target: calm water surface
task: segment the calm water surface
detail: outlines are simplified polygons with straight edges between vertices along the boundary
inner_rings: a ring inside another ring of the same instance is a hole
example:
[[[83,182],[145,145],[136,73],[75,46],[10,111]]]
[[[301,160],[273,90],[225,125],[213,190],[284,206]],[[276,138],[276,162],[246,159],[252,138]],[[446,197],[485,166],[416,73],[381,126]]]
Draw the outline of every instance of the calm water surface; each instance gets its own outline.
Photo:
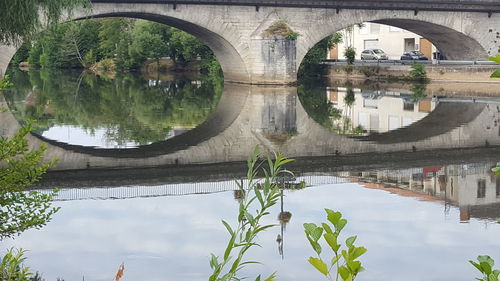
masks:
[[[278,280],[324,280],[306,261],[312,253],[301,226],[305,222],[321,222],[325,220],[324,207],[341,211],[349,221],[343,236],[358,235],[358,244],[369,248],[362,261],[366,270],[357,280],[472,280],[478,275],[468,261],[481,254],[488,254],[500,262],[500,225],[494,223],[500,219],[500,180],[489,172],[497,161],[471,162],[463,159],[447,165],[427,161],[431,164],[402,169],[331,172],[304,171],[296,181],[304,180],[308,186],[300,190],[285,190],[283,201],[274,207],[266,222],[279,225],[258,237],[263,247],[249,251],[248,258],[264,263],[245,268],[246,276],[268,275],[277,270]],[[87,184],[62,181],[60,195],[55,205],[62,208],[43,230],[30,230],[15,239],[2,241],[1,247],[5,249],[13,246],[28,249],[28,262],[31,269],[40,271],[46,280],[111,280],[122,262],[126,265],[124,280],[207,280],[210,270],[208,261],[211,252],[221,256],[229,236],[219,220],[224,219],[234,224],[238,206],[233,175],[218,181],[209,181],[199,175],[197,180],[186,180],[176,184],[164,182],[125,185]],[[104,148],[131,148],[173,138],[202,124],[216,109],[222,94],[222,80],[202,76],[190,77],[171,76],[149,77],[126,74],[105,78],[75,72],[59,73],[45,71],[13,72],[14,87],[5,97],[13,114],[20,123],[35,119],[36,135],[63,143]],[[329,131],[357,137],[383,133],[411,125],[432,113],[441,100],[425,95],[425,90],[416,86],[399,89],[355,87],[350,84],[340,85],[303,84],[297,87],[297,94],[267,95],[262,104],[262,130],[276,143],[285,142],[296,134],[297,106],[301,106],[310,117]],[[292,214],[288,223],[277,220],[281,209]],[[277,241],[278,234],[283,237],[282,250]]]
[[[500,219],[500,181],[488,172],[493,163],[469,164],[420,167],[402,170],[387,170],[322,174],[313,173],[297,179],[316,184],[301,190],[285,190],[283,203],[275,206],[266,222],[279,224],[258,238],[263,247],[249,252],[248,257],[263,262],[262,266],[250,266],[244,271],[250,276],[277,271],[279,280],[323,280],[306,260],[312,252],[302,230],[302,223],[325,221],[323,207],[341,211],[349,221],[344,235],[358,235],[358,243],[367,247],[369,252],[362,259],[367,271],[359,276],[359,280],[472,280],[478,274],[466,261],[480,254],[488,254],[500,260],[500,226],[493,221]],[[125,280],[207,280],[210,271],[208,260],[210,253],[222,254],[228,235],[219,220],[224,219],[234,223],[238,205],[234,192],[235,186],[232,181],[171,184],[156,186],[135,186],[111,188],[63,189],[56,205],[63,208],[49,225],[40,231],[29,231],[14,240],[3,241],[3,247],[15,246],[29,249],[29,266],[42,272],[48,281],[62,276],[67,280],[78,280],[85,276],[85,280],[111,280],[119,264],[125,262]],[[289,223],[281,223],[277,218],[281,208],[293,214]],[[281,255],[276,238],[281,231],[283,226],[283,251]],[[208,195],[195,193],[217,191]]]

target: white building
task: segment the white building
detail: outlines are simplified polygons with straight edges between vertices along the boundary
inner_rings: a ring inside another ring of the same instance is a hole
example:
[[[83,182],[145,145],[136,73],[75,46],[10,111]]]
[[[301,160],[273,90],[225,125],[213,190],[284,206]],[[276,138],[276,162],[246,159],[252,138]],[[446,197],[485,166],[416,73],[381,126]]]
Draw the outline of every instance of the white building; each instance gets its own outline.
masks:
[[[388,54],[389,59],[400,59],[403,52],[416,50],[420,51],[430,59],[432,59],[432,53],[437,51],[431,42],[417,34],[396,27],[374,23],[365,22],[359,27],[358,25],[354,26],[351,34],[354,47],[356,51],[356,59],[360,59],[361,52],[366,49],[381,49]],[[328,54],[328,59],[344,59],[344,50],[349,45],[344,38],[344,42],[332,48]],[[341,33],[346,34],[344,29]]]

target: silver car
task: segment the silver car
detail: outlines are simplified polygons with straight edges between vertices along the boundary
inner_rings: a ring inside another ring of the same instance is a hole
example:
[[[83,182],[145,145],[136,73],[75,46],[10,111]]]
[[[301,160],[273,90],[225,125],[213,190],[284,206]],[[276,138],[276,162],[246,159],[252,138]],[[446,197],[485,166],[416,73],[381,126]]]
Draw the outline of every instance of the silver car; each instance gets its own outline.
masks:
[[[388,57],[386,53],[380,49],[366,49],[368,50],[364,50],[361,54],[361,59],[364,60],[388,60]]]

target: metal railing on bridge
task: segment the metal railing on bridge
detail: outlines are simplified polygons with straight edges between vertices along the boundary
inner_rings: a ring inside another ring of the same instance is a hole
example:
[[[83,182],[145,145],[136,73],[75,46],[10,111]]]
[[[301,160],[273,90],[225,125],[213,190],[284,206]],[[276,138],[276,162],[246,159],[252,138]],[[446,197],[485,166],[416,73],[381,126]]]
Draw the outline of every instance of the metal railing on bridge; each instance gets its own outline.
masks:
[[[170,184],[151,186],[143,186],[139,185],[118,187],[105,187],[73,188],[61,189],[54,201],[90,200],[104,200],[123,199],[140,198],[189,195],[200,194],[206,194],[239,190],[235,180],[228,181],[206,182],[199,182],[175,184]],[[294,182],[305,182],[307,186],[314,186],[328,184],[333,184],[346,183],[345,179],[336,176],[317,174],[312,174],[304,176],[297,177]],[[41,190],[36,190],[44,193],[48,193],[52,190],[46,189]],[[246,180],[242,182],[246,184]]]

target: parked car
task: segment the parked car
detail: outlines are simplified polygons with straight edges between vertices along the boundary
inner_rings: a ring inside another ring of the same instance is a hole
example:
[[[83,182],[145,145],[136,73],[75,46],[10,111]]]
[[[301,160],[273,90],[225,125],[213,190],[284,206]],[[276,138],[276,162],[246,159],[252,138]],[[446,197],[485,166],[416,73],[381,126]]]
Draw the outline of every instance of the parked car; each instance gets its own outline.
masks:
[[[388,56],[385,52],[380,49],[366,49],[368,50],[364,50],[361,54],[361,59],[364,60],[388,60]]]
[[[428,58],[422,53],[418,51],[411,51],[409,52],[404,52],[402,56],[401,55],[401,60],[428,60]]]

